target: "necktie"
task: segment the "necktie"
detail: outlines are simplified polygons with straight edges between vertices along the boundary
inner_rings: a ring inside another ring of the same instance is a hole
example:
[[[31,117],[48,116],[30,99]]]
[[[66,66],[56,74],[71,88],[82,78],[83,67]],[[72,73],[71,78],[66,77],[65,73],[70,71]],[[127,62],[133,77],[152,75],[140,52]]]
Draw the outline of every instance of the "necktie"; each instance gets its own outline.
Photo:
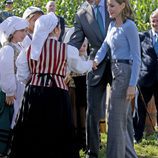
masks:
[[[99,26],[99,28],[103,36],[105,36],[105,32],[104,28],[103,19],[99,9],[100,6],[97,5],[96,8],[97,9],[96,12],[96,19]]]
[[[156,34],[156,38],[154,46],[155,51],[158,57],[158,36]]]

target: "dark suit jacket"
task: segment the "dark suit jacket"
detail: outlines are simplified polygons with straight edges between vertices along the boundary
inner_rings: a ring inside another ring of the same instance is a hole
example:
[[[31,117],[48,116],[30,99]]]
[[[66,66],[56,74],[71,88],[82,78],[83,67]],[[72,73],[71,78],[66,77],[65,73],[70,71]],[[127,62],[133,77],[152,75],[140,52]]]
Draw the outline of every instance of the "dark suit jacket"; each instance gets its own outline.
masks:
[[[144,32],[139,34],[140,38],[141,48],[141,66],[139,78],[138,83],[138,85],[145,87],[148,87],[152,85],[157,79],[158,82],[158,58],[154,49],[153,44],[153,35],[151,30]]]
[[[104,38],[99,29],[99,27],[95,18],[94,11],[91,5],[89,4],[87,4],[78,11],[76,15],[74,24],[75,30],[71,37],[69,44],[74,46],[80,49],[80,48],[86,36],[88,40],[92,49],[91,53],[90,54],[90,59],[92,59],[93,60],[96,54],[96,53],[101,46],[103,41],[104,41]],[[102,64],[99,65],[98,69],[88,74],[89,76],[89,83],[93,86],[98,84],[101,79],[103,74],[105,70],[105,63],[103,60]],[[106,21],[105,28],[106,33],[108,28],[109,22],[109,17],[106,7],[105,9],[105,23]],[[106,0],[105,1],[105,8],[106,6]]]

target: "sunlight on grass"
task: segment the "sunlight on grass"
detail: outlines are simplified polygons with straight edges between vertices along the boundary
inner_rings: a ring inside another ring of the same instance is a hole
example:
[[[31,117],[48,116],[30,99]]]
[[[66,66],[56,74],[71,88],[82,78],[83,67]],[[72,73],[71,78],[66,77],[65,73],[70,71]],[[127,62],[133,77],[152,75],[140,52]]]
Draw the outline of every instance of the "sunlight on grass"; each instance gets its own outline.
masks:
[[[157,134],[154,134],[150,136],[146,136],[145,139],[144,138],[140,144],[135,144],[135,146],[136,152],[139,158],[158,158],[158,143]],[[99,153],[99,158],[106,158],[106,147],[107,135],[105,134],[101,134],[101,146],[102,146]],[[86,156],[84,152],[82,151],[80,151],[80,154],[81,158],[85,158]]]
[[[158,158],[158,142],[157,135],[156,133],[154,134],[149,136],[145,136],[145,140],[144,138],[140,144],[135,144],[135,148],[137,153],[140,158]]]

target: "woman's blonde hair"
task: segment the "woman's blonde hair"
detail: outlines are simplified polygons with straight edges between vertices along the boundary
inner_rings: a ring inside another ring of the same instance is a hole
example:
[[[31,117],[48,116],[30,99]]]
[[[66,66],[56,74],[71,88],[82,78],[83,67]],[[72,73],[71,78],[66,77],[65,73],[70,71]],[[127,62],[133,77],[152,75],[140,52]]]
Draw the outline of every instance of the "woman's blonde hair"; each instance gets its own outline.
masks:
[[[127,19],[128,18],[133,20],[133,14],[130,4],[129,0],[116,0],[116,2],[120,4],[125,3],[125,7],[122,12],[122,15],[123,21]]]

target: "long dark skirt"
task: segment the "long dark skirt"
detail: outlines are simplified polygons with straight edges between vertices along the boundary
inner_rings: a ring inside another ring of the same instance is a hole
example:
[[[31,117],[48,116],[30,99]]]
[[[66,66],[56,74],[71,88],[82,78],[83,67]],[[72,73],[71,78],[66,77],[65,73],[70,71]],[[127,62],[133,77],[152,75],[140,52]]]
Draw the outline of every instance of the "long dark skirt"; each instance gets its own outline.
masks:
[[[16,127],[15,128],[15,133],[12,146],[11,154],[11,158],[73,158],[72,137],[72,130],[71,113],[71,109],[69,96],[67,91],[57,88],[40,87],[34,86],[29,86],[25,92],[23,103],[19,119]]]
[[[76,124],[77,133],[76,138],[79,146],[79,150],[80,149],[86,150],[86,129],[85,125],[86,121],[86,115],[87,103],[87,99],[86,95],[87,91],[86,86],[86,75],[82,76],[77,76],[73,77],[75,85],[75,97],[76,101],[75,105],[76,109],[76,114],[77,126]]]

